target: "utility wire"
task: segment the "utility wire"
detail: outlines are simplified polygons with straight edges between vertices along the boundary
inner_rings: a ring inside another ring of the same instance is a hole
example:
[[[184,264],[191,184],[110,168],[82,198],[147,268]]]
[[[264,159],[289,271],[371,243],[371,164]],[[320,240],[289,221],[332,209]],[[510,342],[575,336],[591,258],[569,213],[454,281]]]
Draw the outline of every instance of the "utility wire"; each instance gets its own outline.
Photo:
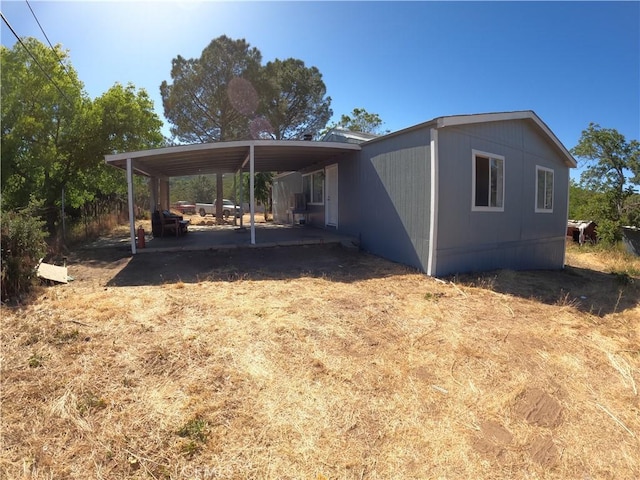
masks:
[[[66,95],[47,72],[43,67],[38,60],[34,55],[27,47],[22,40],[18,35],[2,12],[0,10],[0,15],[2,19],[12,33],[27,52],[35,62],[47,78],[55,87],[66,101],[73,107],[73,104]]]
[[[25,0],[27,5],[29,8],[35,20],[54,54],[58,60],[60,64],[66,73],[71,76],[66,66],[54,48],[39,20],[31,6],[28,0]]]

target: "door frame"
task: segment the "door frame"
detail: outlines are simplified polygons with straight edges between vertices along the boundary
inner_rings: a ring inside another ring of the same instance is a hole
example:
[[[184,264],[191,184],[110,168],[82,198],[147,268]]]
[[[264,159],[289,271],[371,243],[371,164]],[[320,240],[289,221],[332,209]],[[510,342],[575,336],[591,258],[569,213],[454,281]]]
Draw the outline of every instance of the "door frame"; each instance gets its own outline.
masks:
[[[338,176],[338,163],[325,167],[325,179],[326,183],[325,188],[325,226],[329,226],[338,228],[339,210],[339,198],[338,191],[339,193]],[[329,181],[330,176],[329,173],[330,170],[334,170],[336,174],[333,174],[335,179],[335,199],[329,199],[329,194],[330,190]],[[330,216],[330,208],[333,208],[335,213],[335,221],[332,223],[329,222]]]

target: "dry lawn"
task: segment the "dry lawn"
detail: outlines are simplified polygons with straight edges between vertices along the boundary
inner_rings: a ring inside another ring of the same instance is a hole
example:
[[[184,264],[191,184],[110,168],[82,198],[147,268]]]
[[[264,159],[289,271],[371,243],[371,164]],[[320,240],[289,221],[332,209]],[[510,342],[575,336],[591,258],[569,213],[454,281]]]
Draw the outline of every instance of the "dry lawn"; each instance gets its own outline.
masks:
[[[640,261],[621,255],[569,249],[566,272],[497,272],[438,281],[381,259],[331,246],[246,251],[249,259],[216,259],[177,254],[158,254],[169,271],[189,261],[202,270],[179,281],[156,275],[144,286],[127,285],[127,277],[144,275],[143,265],[154,255],[72,258],[68,269],[75,282],[41,289],[31,304],[17,308],[2,307],[2,405],[0,477],[10,479],[126,479],[135,478],[176,479],[627,479],[640,479]],[[317,259],[293,268],[300,258]]]

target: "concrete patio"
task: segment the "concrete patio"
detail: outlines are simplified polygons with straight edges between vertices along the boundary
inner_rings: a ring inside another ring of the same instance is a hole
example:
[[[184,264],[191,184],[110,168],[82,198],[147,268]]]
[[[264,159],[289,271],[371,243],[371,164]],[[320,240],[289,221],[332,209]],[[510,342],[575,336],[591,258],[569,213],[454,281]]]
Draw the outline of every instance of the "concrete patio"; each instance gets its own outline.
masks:
[[[220,250],[242,248],[261,248],[279,246],[333,244],[340,244],[349,248],[358,248],[358,238],[339,235],[332,231],[305,225],[288,225],[268,223],[256,223],[255,245],[250,244],[250,230],[247,225],[243,228],[231,225],[189,225],[187,234],[177,237],[173,235],[168,235],[164,237],[154,237],[149,231],[145,234],[145,248],[136,248],[139,254],[148,253],[174,251]]]

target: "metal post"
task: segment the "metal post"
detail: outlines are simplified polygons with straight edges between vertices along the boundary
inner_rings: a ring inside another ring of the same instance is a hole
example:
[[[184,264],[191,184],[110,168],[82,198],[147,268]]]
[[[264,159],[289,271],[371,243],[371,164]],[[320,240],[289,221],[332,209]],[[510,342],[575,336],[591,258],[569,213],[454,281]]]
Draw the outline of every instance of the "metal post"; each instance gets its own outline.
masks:
[[[251,245],[255,245],[255,190],[255,181],[254,177],[255,173],[254,150],[253,142],[250,146],[250,212],[251,234]]]
[[[65,211],[65,190],[63,186],[62,190],[61,207],[62,232],[62,237],[63,243],[65,242],[66,238],[66,232]]]
[[[136,254],[136,241],[135,234],[136,236],[135,228],[134,199],[133,172],[132,158],[127,158],[127,174],[128,196],[128,201],[130,224],[130,234],[131,248],[132,254]]]

